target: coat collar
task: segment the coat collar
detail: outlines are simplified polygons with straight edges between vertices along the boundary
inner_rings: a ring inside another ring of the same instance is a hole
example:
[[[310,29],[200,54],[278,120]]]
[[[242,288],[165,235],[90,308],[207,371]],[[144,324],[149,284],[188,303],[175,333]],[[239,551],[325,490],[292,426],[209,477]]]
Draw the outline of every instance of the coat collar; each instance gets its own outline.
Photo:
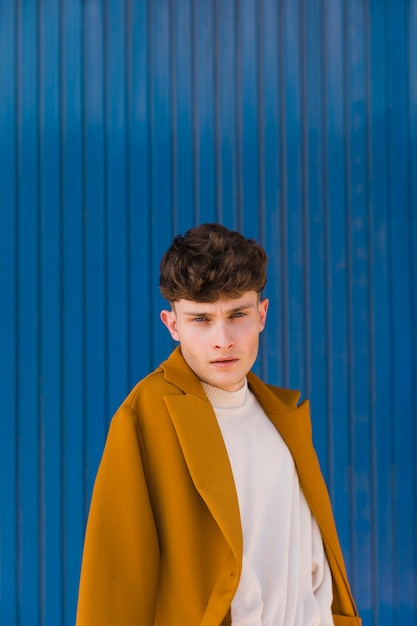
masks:
[[[188,365],[183,357],[179,345],[171,354],[167,360],[162,363],[160,367],[164,372],[164,377],[166,381],[173,384],[186,394],[190,393],[204,400],[206,399],[206,395],[198,378]]]

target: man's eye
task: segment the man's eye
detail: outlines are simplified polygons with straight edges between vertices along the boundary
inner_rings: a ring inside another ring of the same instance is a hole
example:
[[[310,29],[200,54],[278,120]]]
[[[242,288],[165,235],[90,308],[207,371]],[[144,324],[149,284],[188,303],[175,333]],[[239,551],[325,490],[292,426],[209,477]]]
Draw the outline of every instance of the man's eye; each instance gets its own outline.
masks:
[[[246,316],[246,313],[242,312],[237,312],[233,314],[233,317],[238,317],[238,318]]]
[[[193,321],[198,322],[202,322],[207,321],[207,318],[203,317],[197,317],[193,318]]]

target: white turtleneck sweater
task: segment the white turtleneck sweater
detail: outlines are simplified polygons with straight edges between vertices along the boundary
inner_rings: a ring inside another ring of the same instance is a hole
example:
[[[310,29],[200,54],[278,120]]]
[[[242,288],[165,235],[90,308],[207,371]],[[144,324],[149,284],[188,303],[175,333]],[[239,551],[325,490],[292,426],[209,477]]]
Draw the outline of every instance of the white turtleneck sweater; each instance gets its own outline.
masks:
[[[224,439],[233,472],[239,503],[243,535],[244,550],[242,575],[232,605],[232,626],[333,626],[331,609],[332,597],[332,585],[330,569],[324,552],[320,531],[301,490],[293,459],[285,443],[246,384],[239,391],[229,392],[201,383],[213,407]]]

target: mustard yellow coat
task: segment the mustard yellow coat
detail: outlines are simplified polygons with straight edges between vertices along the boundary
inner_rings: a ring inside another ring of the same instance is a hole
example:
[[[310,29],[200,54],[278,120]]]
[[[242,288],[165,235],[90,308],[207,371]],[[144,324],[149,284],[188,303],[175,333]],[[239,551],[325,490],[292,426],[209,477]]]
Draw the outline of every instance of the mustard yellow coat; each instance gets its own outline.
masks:
[[[161,366],[135,386],[113,418],[94,487],[86,533],[81,574],[76,626],[224,626],[230,623],[230,606],[239,581],[242,565],[242,533],[237,496],[226,450],[215,415],[198,379],[188,366],[177,348]],[[346,574],[327,491],[313,446],[308,402],[297,407],[299,393],[266,385],[253,374],[248,373],[249,386],[285,441],[294,458],[303,492],[320,528],[332,574],[334,591],[333,611],[336,626],[359,626],[361,622],[357,615]]]

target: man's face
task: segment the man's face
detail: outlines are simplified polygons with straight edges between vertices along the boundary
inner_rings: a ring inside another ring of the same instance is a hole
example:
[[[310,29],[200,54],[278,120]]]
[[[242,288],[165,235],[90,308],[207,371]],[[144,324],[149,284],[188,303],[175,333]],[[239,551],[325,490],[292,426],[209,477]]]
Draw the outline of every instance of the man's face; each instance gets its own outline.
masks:
[[[254,364],[258,352],[259,336],[265,325],[268,303],[266,299],[261,301],[255,291],[250,291],[237,298],[224,298],[212,303],[203,303],[182,299],[175,303],[171,311],[165,310],[161,312],[161,319],[168,329],[173,339],[180,342],[182,354],[189,366],[202,381],[227,391],[235,391],[242,387],[248,372]]]

